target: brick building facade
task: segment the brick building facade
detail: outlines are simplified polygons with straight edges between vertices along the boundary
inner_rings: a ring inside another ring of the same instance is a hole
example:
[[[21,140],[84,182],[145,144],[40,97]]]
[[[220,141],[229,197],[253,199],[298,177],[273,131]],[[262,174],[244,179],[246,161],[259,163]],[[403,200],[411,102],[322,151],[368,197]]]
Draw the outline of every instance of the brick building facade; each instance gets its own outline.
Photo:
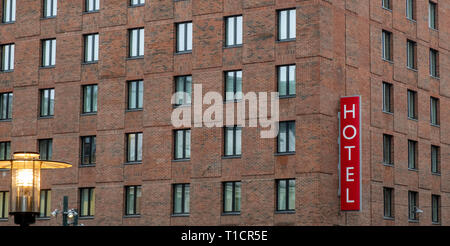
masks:
[[[63,196],[69,196],[69,207],[80,209],[81,188],[94,188],[92,214],[79,220],[86,225],[415,225],[450,224],[450,55],[450,2],[441,0],[432,0],[436,9],[435,20],[430,20],[430,1],[414,0],[410,13],[405,0],[179,0],[149,0],[132,6],[128,0],[100,0],[99,10],[89,8],[90,1],[76,0],[58,0],[56,16],[46,10],[51,1],[16,0],[15,20],[0,25],[0,45],[15,44],[14,68],[0,73],[0,93],[13,93],[12,116],[0,121],[0,142],[10,142],[10,151],[39,151],[39,140],[51,139],[52,159],[66,161],[74,165],[70,169],[43,171],[41,190],[52,190],[48,210],[61,209]],[[190,158],[174,160],[174,128],[171,124],[172,100],[176,76],[192,75],[193,84],[202,84],[204,93],[211,91],[224,92],[225,71],[242,70],[242,92],[277,91],[277,66],[296,65],[295,96],[280,99],[280,121],[295,121],[295,153],[277,154],[277,139],[263,139],[259,137],[260,128],[243,127],[242,132],[242,154],[233,158],[224,157],[224,128],[190,128]],[[339,206],[338,187],[338,113],[340,96],[361,94],[362,106],[362,211],[341,213]],[[223,186],[226,181],[241,181],[240,210],[235,213],[224,213]],[[295,179],[295,205],[293,210],[277,211],[279,179]],[[296,9],[296,35],[287,41],[279,40],[279,10]],[[243,15],[243,44],[226,47],[226,17]],[[189,184],[189,214],[173,215],[175,184]],[[177,23],[192,22],[192,52],[177,52]],[[143,104],[141,110],[128,110],[128,81],[143,80]],[[142,133],[142,160],[127,162],[127,137],[129,133]],[[141,195],[137,215],[126,215],[125,186],[139,186]],[[130,29],[144,28],[144,55],[130,58]],[[98,61],[86,62],[84,37],[89,34],[99,34]],[[83,107],[84,85],[98,85],[97,110],[86,112]],[[85,136],[96,136],[95,161],[82,165],[82,142]],[[42,116],[42,89],[54,89],[54,114]],[[56,39],[55,65],[43,66],[44,42],[48,39]],[[416,206],[423,210],[414,221],[409,216],[410,191],[417,192]],[[392,136],[391,163],[384,163],[384,135]],[[390,110],[383,110],[383,82],[391,84]],[[431,167],[431,145],[438,147],[439,170],[433,174]],[[430,125],[430,97],[438,99],[437,121]],[[408,168],[408,140],[414,141],[416,166]],[[408,117],[408,90],[415,92],[415,117]],[[391,216],[385,216],[386,200],[383,188],[392,188]],[[439,196],[438,223],[432,223],[432,195]],[[0,173],[0,191],[8,191],[10,179],[8,170]],[[37,220],[37,225],[59,225],[61,218],[48,217]],[[412,51],[414,64],[408,68],[408,51]],[[12,225],[13,219],[0,219],[0,225]],[[416,45],[412,50],[407,49],[408,39]],[[431,50],[437,51],[436,60],[430,58]],[[436,68],[437,74],[430,75],[430,67]],[[1,18],[5,23],[6,14],[3,10]],[[383,31],[389,34],[385,41]]]

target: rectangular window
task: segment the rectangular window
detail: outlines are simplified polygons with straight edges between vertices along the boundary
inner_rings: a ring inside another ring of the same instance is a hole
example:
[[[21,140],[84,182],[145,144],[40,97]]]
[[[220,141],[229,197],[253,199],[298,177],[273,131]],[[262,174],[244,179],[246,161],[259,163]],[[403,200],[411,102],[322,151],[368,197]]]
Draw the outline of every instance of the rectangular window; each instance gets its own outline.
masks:
[[[8,92],[6,93],[0,93],[0,120],[8,120],[12,118],[12,114],[13,98],[13,94],[12,92]]]
[[[3,23],[7,23],[14,22],[16,19],[16,0],[3,0],[3,10],[2,17],[3,15],[2,21]]]
[[[84,36],[84,62],[86,63],[90,63],[97,62],[99,58],[99,34],[89,34]]]
[[[383,59],[388,61],[392,61],[392,33],[384,30],[382,32],[382,57]]]
[[[184,129],[182,130],[176,130],[174,131],[175,145],[175,152],[174,150],[175,159],[190,159],[190,150],[191,130],[189,129]]]
[[[384,164],[393,165],[393,139],[392,135],[383,134],[383,162]]]
[[[394,206],[393,199],[393,188],[384,187],[383,189],[384,205],[384,217],[389,218],[393,218],[393,210]]]
[[[226,25],[226,46],[235,46],[242,45],[243,41],[243,27],[242,16],[234,16],[230,17],[226,17],[225,21]]]
[[[415,0],[406,0],[406,17],[411,20],[415,20],[416,19],[416,15],[415,13],[416,11]]]
[[[287,65],[285,66],[278,66],[278,88],[279,96],[282,97],[294,96],[296,93],[296,86],[295,88],[296,80],[296,65]]]
[[[56,54],[56,39],[49,39],[47,40],[43,40],[42,43],[42,66],[44,67],[48,67],[55,66]]]
[[[46,117],[53,116],[54,114],[54,98],[55,94],[54,89],[44,89],[40,90],[40,116],[42,117]]]
[[[437,98],[431,97],[430,100],[430,120],[431,124],[435,125],[439,125],[439,99]]]
[[[429,4],[429,27],[433,29],[438,29],[437,22],[438,15],[437,8],[437,4],[433,2],[430,1]]]
[[[139,57],[143,57],[144,55],[144,37],[145,39],[144,32],[144,28],[138,28],[134,29],[130,29],[129,32],[129,57],[132,58]]]
[[[142,152],[143,138],[143,134],[141,133],[130,133],[128,134],[127,135],[127,162],[141,162],[142,160]]]
[[[40,193],[39,215],[40,218],[50,217],[51,213],[51,190],[41,190]]]
[[[430,50],[430,76],[435,77],[439,77],[439,59],[438,61],[439,54],[437,50],[431,49]]]
[[[190,185],[188,184],[174,184],[173,187],[173,214],[189,214],[190,210]]]
[[[224,182],[223,185],[223,212],[226,213],[239,213],[241,209],[241,182],[237,181],[233,182]]]
[[[382,83],[383,89],[383,112],[393,113],[393,85],[389,83],[385,82]]]
[[[41,139],[39,140],[38,141],[39,145],[39,149],[40,159],[43,160],[51,160],[52,158],[52,139]]]
[[[432,206],[432,222],[435,223],[440,223],[440,206],[441,208],[440,201],[440,196],[438,195],[432,195]]]
[[[11,158],[11,142],[0,142],[0,161],[3,160],[7,160]]]
[[[94,216],[95,210],[95,192],[94,188],[80,188],[80,207],[79,212],[80,210],[79,216],[82,217],[90,217]]]
[[[125,188],[125,215],[139,215],[140,213],[141,190],[141,186],[128,186],[126,187]]]
[[[417,120],[417,92],[410,90],[408,90],[407,93],[407,100],[408,114],[408,118]]]
[[[97,106],[98,90],[98,86],[96,85],[86,85],[84,86],[83,87],[83,113],[96,113],[97,111]]]
[[[288,10],[284,10],[278,11],[278,39],[279,41],[283,41],[292,40],[296,38],[296,9],[290,9]]]
[[[43,9],[43,13],[44,18],[56,17],[57,13],[57,0],[44,0]]]
[[[85,3],[85,12],[94,12],[99,11],[100,7],[100,0],[86,0]]]
[[[145,4],[145,0],[131,0],[130,2],[130,6],[138,6],[143,5]]]
[[[436,174],[440,173],[440,147],[438,146],[431,145],[431,172]]]
[[[407,67],[411,69],[417,69],[416,56],[417,49],[416,48],[416,42],[409,40],[407,40]]]
[[[144,91],[143,85],[143,81],[141,80],[137,80],[139,81],[129,81],[128,84],[128,109],[131,110],[142,109],[143,107],[143,93],[144,95],[143,89]]]
[[[1,71],[5,72],[6,71],[10,71],[14,70],[14,66],[15,48],[15,44],[6,44],[0,46],[1,48],[1,59],[0,63],[1,67]]]
[[[391,10],[391,1],[389,0],[382,0],[382,6],[383,8]]]
[[[232,126],[234,127],[225,127],[224,130],[224,138],[225,142],[224,147],[224,155],[227,156],[240,156],[241,154],[241,147],[242,141],[241,143],[242,133],[242,128],[237,126]]]
[[[414,170],[418,169],[417,168],[417,142],[412,140],[408,140],[408,168]]]
[[[295,152],[295,121],[288,121],[286,122],[279,122],[278,144],[278,148],[277,149],[278,153],[291,153]]]
[[[0,219],[8,219],[9,213],[9,192],[7,191],[0,191]]]
[[[192,76],[177,76],[179,77],[175,77],[175,93],[176,91],[175,100],[175,106],[185,105],[189,105],[191,104],[192,84]]]
[[[176,37],[177,43],[177,52],[191,52],[192,50],[192,22],[186,22],[184,23],[177,23],[177,39]]]
[[[242,98],[242,72],[243,71],[240,70],[236,71],[231,71],[225,72],[225,100],[228,101],[234,101],[241,100]]]
[[[417,213],[416,213],[418,206],[418,197],[417,192],[412,191],[408,191],[408,219],[414,221],[418,220]]]
[[[83,136],[85,137],[81,137],[81,165],[94,165],[96,162],[96,136]]]
[[[277,211],[295,211],[295,179],[284,179],[282,180],[277,180]]]

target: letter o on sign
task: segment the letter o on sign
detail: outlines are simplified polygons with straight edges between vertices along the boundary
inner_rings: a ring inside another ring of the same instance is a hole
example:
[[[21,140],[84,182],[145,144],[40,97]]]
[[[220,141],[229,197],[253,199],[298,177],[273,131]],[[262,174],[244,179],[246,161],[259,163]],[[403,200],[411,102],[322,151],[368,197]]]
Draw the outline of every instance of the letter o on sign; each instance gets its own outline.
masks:
[[[353,125],[349,125],[345,127],[344,128],[342,133],[344,138],[348,140],[352,139],[356,136],[357,132],[356,128]],[[353,135],[350,137],[347,136],[346,132],[347,128],[352,128],[353,130]]]

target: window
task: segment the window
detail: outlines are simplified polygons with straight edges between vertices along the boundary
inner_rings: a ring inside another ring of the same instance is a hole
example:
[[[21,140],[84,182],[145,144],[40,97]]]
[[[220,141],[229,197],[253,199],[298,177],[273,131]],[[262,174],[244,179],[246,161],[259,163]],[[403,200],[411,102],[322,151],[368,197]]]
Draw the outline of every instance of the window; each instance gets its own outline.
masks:
[[[440,196],[438,195],[432,195],[432,215],[432,222],[435,223],[440,223]]]
[[[144,81],[141,80],[137,81],[129,81],[128,84],[128,109],[131,110],[142,109],[143,107],[143,82]]]
[[[144,35],[144,28],[137,28],[135,29],[130,29],[129,32],[129,56],[130,58],[143,57],[144,55],[144,40],[145,36]]]
[[[174,184],[173,187],[173,214],[189,214],[190,204],[190,185],[188,184]]]
[[[95,165],[96,161],[96,136],[83,136],[85,137],[81,137],[81,165]]]
[[[8,219],[9,211],[9,192],[7,191],[0,191],[0,219]]]
[[[295,211],[295,179],[284,179],[282,180],[277,180],[277,211]]]
[[[285,41],[292,40],[296,38],[296,9],[290,9],[288,10],[284,10],[278,11],[278,40],[281,41]]]
[[[384,30],[382,32],[382,58],[387,61],[392,61],[392,33]]]
[[[416,211],[418,207],[418,197],[417,192],[412,191],[408,191],[408,219],[413,221],[418,220],[417,214]]]
[[[44,18],[56,17],[57,13],[57,0],[44,0],[44,9],[43,7]]]
[[[11,143],[9,142],[0,142],[0,160],[6,160],[10,159],[11,155]]]
[[[277,142],[278,142],[278,153],[291,153],[295,152],[295,121],[288,121],[286,122],[279,122],[279,130]]]
[[[14,64],[15,48],[15,44],[4,44],[6,45],[1,45],[1,59],[0,63],[1,67],[1,71],[10,71],[14,70]]]
[[[143,134],[141,133],[131,133],[127,134],[127,162],[131,163],[134,162],[141,162],[142,160],[142,150],[143,138],[142,140]]]
[[[282,97],[294,96],[296,93],[296,86],[295,88],[296,80],[296,65],[288,65],[286,66],[278,66],[278,88],[279,96]]]
[[[383,112],[393,113],[393,85],[389,83],[385,82],[383,82],[382,86],[383,86],[382,90],[383,98]]]
[[[415,20],[416,19],[416,15],[415,12],[416,12],[415,8],[416,8],[415,4],[415,0],[406,0],[406,17],[411,20]]]
[[[52,139],[41,139],[39,140],[38,141],[39,145],[39,149],[40,159],[45,160],[51,160],[52,158]]]
[[[224,130],[224,138],[225,142],[224,147],[224,155],[227,156],[240,156],[241,154],[241,144],[242,128],[237,126],[232,126],[234,127],[225,127]]]
[[[131,0],[130,2],[130,6],[138,6],[143,5],[145,4],[145,0]]]
[[[43,40],[42,45],[42,66],[45,67],[50,67],[55,66],[56,54],[56,39],[49,39],[47,40]]]
[[[79,212],[80,217],[90,217],[94,216],[95,210],[95,192],[94,188],[81,188],[80,191],[80,214]]]
[[[436,174],[440,173],[440,150],[439,146],[431,145],[431,172]]]
[[[85,3],[85,12],[94,12],[99,11],[100,7],[100,0],[86,0]]]
[[[191,103],[192,83],[192,76],[179,76],[175,78],[176,87],[175,92],[176,92],[175,99],[175,106],[186,105],[190,105]]]
[[[184,129],[182,130],[176,130],[174,131],[175,139],[175,159],[190,159],[190,146],[191,130],[189,129]]]
[[[226,46],[237,46],[242,45],[243,41],[242,32],[243,34],[243,27],[242,16],[234,16],[230,17],[226,17]]]
[[[11,92],[7,92],[9,93],[0,93],[0,120],[8,120],[12,118],[12,114],[13,98],[13,93]]]
[[[223,212],[226,213],[238,213],[240,212],[241,204],[241,182],[237,181],[233,182],[224,182],[223,185]]]
[[[391,1],[389,0],[382,0],[382,7],[386,9],[391,10]]]
[[[408,103],[407,101],[408,111],[408,118],[417,120],[417,92],[410,90],[408,90],[407,93],[407,97]]]
[[[225,84],[226,82],[225,89],[225,100],[228,101],[234,101],[241,100],[242,98],[242,71],[240,70],[238,71],[233,71],[225,72]]]
[[[51,190],[41,190],[40,193],[39,215],[39,217],[50,217],[51,213]]]
[[[409,40],[407,40],[407,67],[411,69],[417,69],[416,56],[416,42]]]
[[[439,55],[437,50],[431,49],[430,50],[430,76],[435,77],[439,77],[439,61],[438,59]]]
[[[40,100],[41,104],[40,105],[40,116],[43,117],[49,117],[54,115],[54,98],[55,92],[54,94],[54,89],[42,89],[40,92],[41,99]]]
[[[438,23],[437,20],[438,16],[437,9],[437,4],[433,2],[430,1],[429,4],[429,27],[433,29],[438,29],[437,24]]]
[[[98,90],[98,86],[96,85],[86,85],[84,86],[83,87],[83,113],[96,113],[97,111],[97,104]]]
[[[393,165],[393,139],[392,135],[383,134],[383,162],[384,164]]]
[[[16,0],[3,0],[3,12],[2,16],[3,16],[2,22],[5,23],[7,23],[14,22],[16,18]]]
[[[393,218],[393,210],[394,206],[393,199],[393,188],[384,187],[383,189],[384,205],[384,217],[389,218]]]
[[[181,53],[182,52],[191,52],[192,50],[192,22],[186,22],[184,23],[178,23],[177,26],[177,52]]]
[[[417,143],[416,141],[408,140],[408,168],[414,170],[418,169],[417,168]]]
[[[84,36],[84,48],[84,62],[87,63],[93,63],[98,61],[99,57],[99,34],[89,34]]]
[[[439,99],[437,98],[431,97],[430,100],[430,121],[432,125],[439,125]]]
[[[140,210],[141,190],[141,186],[129,186],[125,187],[125,215],[138,215],[140,214]]]

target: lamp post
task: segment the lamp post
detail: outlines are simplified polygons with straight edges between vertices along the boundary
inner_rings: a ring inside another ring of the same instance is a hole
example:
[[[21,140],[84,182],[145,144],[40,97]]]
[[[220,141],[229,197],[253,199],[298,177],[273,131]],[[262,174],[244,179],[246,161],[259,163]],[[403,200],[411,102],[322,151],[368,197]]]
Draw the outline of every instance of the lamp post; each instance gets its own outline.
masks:
[[[10,215],[14,215],[14,223],[22,226],[26,226],[35,223],[35,218],[39,213],[40,191],[40,179],[41,169],[67,168],[72,166],[70,164],[63,162],[55,161],[39,160],[39,153],[29,152],[15,152],[11,160],[0,161],[0,168],[11,169],[11,184]]]

